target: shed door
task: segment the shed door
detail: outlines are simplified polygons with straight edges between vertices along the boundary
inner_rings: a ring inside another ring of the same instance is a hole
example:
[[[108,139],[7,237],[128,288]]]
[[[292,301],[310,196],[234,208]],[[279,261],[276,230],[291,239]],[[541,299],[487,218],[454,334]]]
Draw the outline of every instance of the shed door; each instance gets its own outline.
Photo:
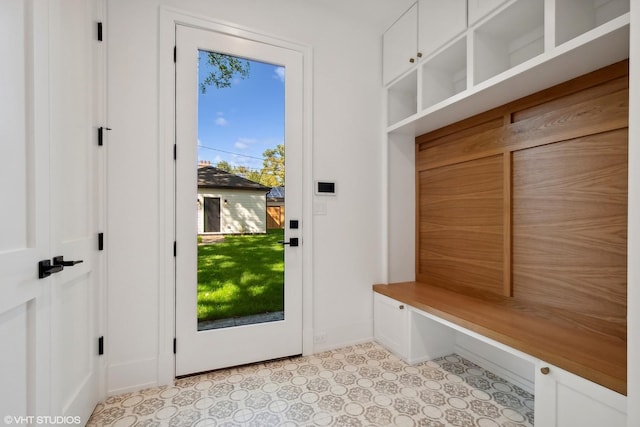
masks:
[[[220,223],[220,198],[204,197],[204,211],[205,215],[204,220],[204,232],[221,232]]]

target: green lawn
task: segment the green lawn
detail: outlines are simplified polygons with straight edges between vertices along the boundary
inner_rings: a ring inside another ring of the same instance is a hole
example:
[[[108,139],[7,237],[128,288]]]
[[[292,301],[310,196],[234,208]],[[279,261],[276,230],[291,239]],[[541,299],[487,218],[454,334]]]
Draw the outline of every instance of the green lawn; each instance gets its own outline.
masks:
[[[226,236],[223,242],[198,246],[198,320],[214,320],[245,316],[255,314],[283,311],[284,252],[283,247],[278,241],[284,238],[284,230],[271,230],[265,235],[248,235]]]

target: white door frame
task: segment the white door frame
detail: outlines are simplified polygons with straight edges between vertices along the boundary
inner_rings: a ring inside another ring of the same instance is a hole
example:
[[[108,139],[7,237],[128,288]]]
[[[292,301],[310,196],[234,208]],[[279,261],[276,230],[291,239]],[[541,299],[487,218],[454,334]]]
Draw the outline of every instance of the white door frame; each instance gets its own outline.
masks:
[[[175,140],[175,70],[173,58],[176,25],[183,25],[240,37],[297,51],[303,55],[303,139],[302,143],[303,157],[303,208],[302,229],[303,285],[303,355],[313,354],[313,320],[312,229],[312,196],[313,192],[312,147],[312,47],[255,32],[249,29],[205,18],[172,8],[160,7],[159,42],[159,64],[159,157],[158,180],[160,189],[159,196],[159,224],[158,235],[159,239],[158,258],[161,270],[159,274],[159,308],[158,329],[160,340],[159,351],[158,380],[159,384],[170,384],[175,376],[175,357],[173,353],[173,340],[175,336],[175,259],[173,255],[173,248],[175,236],[175,189],[174,176],[175,166],[173,157]]]

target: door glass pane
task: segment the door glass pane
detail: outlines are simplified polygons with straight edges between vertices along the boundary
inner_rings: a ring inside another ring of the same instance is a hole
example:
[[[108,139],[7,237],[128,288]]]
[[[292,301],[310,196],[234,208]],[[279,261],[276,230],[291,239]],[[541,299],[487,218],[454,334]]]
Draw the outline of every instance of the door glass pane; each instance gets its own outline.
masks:
[[[198,82],[198,184],[197,189],[198,243],[198,331],[284,320],[284,250],[281,242],[284,238],[284,134],[285,76],[284,67],[206,51],[199,51]]]

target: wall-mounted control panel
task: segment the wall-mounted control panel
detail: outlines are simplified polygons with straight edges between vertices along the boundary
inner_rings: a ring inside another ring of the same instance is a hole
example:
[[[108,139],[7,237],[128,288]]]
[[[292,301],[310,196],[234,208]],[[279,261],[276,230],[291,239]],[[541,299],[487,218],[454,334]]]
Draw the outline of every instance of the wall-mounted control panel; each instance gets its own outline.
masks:
[[[327,195],[334,196],[336,193],[336,186],[335,182],[325,181],[316,181],[315,192],[316,195]]]

